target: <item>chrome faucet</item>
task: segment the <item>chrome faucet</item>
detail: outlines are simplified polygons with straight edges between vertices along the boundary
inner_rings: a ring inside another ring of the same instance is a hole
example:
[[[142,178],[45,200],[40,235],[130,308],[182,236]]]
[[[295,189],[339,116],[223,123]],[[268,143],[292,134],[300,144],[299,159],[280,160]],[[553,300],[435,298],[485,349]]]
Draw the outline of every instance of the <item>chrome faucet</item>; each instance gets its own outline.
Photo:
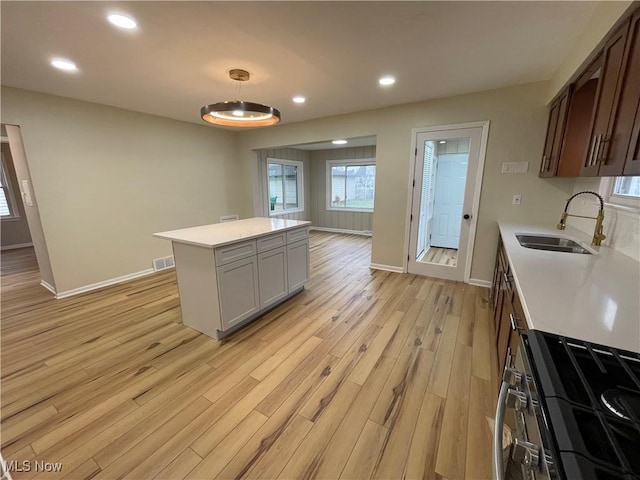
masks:
[[[604,202],[602,196],[595,192],[591,191],[583,191],[575,194],[567,200],[566,204],[559,223],[556,228],[563,231],[566,227],[566,221],[567,217],[574,217],[595,219],[596,223],[592,240],[592,245],[596,246],[600,246],[602,241],[607,237],[603,233],[604,207]],[[571,201],[576,197],[583,194],[591,194],[598,197],[600,204],[600,208],[597,216],[593,217],[580,215],[569,214],[568,209]]]

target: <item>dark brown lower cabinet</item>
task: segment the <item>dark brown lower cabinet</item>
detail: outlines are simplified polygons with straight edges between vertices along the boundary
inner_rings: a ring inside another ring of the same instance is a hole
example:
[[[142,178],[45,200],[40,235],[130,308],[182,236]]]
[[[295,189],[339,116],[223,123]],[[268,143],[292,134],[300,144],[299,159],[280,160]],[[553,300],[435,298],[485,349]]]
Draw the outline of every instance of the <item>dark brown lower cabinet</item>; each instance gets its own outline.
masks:
[[[492,290],[493,317],[498,364],[498,374],[500,379],[505,367],[511,367],[519,342],[520,334],[527,331],[527,326],[521,302],[515,286],[503,244],[500,238],[498,245]]]

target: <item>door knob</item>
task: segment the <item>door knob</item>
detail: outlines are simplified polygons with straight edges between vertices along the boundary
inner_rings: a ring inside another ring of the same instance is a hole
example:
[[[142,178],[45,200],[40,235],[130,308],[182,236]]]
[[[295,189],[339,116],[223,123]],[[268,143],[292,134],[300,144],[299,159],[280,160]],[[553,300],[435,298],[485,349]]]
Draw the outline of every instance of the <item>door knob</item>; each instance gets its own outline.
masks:
[[[463,217],[466,221],[467,220],[471,218],[471,215],[469,214],[465,214],[464,213]]]

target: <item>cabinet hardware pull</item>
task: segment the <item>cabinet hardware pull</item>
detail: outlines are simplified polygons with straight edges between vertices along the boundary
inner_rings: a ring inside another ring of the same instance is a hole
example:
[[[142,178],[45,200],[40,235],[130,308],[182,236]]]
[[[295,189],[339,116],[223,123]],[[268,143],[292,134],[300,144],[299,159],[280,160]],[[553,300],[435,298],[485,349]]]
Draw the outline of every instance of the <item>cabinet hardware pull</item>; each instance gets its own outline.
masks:
[[[592,165],[596,165],[597,163],[598,157],[600,150],[601,143],[603,135],[602,134],[598,134],[596,138],[596,143],[594,151],[594,155],[592,161]]]
[[[585,166],[589,167],[593,165],[594,161],[594,157],[597,150],[597,147],[600,135],[595,135],[593,138],[593,142],[592,142],[590,151],[588,159]]]
[[[610,138],[608,138],[605,136],[601,136],[601,141],[599,145],[598,146],[598,154],[596,158],[596,163],[602,163],[606,164],[607,155],[609,142],[610,142]],[[602,149],[601,153],[600,149]]]
[[[503,272],[503,277],[506,283],[511,283],[513,279],[513,277],[509,275],[505,272],[504,274]]]
[[[585,163],[585,165],[586,167],[591,166],[592,159],[593,157],[593,153],[595,146],[595,140],[597,136],[594,136],[589,153],[589,154]]]
[[[513,331],[521,331],[524,329],[517,325],[517,317],[516,317],[511,313],[509,314],[511,326]]]

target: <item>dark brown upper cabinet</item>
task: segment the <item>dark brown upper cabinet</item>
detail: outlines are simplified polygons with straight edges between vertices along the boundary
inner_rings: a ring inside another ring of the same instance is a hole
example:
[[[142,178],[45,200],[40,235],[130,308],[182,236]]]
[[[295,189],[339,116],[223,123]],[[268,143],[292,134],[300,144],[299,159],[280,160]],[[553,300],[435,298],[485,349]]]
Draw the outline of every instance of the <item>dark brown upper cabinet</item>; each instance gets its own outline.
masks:
[[[566,122],[566,126],[563,138],[563,144],[557,171],[557,176],[566,177],[579,177],[584,160],[587,156],[591,131],[591,123],[600,75],[601,57],[598,57],[586,71],[576,81]]]
[[[540,173],[540,177],[559,176],[563,177],[640,175],[640,8],[615,27],[592,54],[590,63],[575,76],[575,80],[550,103],[548,127]],[[567,117],[562,116],[564,107]]]
[[[613,134],[613,128],[615,124],[616,111],[619,101],[624,68],[624,49],[630,22],[626,22],[623,26],[616,31],[608,40],[600,57],[597,73],[598,85],[593,115],[591,134],[587,156],[583,163],[580,176],[598,176],[600,168],[605,162],[606,153]],[[619,173],[623,173],[621,167]]]
[[[540,177],[552,177],[556,175],[559,161],[567,115],[569,98],[572,87],[569,86],[554,100],[550,106],[548,125],[540,172]]]
[[[630,27],[626,53],[627,63],[622,82],[621,91],[613,132],[609,146],[600,169],[600,175],[604,176],[617,175],[640,175],[640,141],[639,137],[640,129],[640,12],[636,12],[632,18]]]

